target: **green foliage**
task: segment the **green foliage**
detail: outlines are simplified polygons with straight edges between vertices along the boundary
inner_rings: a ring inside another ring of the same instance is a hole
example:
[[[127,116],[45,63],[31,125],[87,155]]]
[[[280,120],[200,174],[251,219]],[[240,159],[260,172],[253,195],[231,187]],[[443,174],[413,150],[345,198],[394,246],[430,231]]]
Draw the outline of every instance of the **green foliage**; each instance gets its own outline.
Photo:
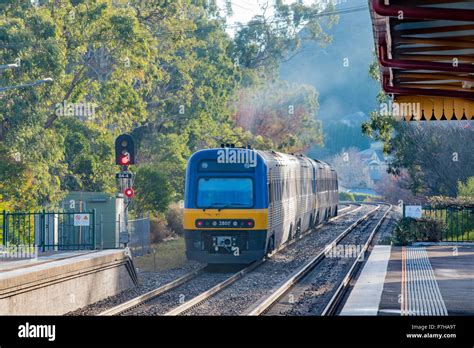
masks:
[[[380,200],[380,197],[367,194],[359,193],[352,193],[356,202],[369,202],[373,201]]]
[[[275,1],[274,14],[270,19],[268,8],[268,2],[262,5],[262,14],[256,16],[244,27],[238,30],[234,41],[233,52],[234,60],[244,67],[253,70],[262,70],[274,74],[280,62],[289,59],[299,51],[302,40],[309,40],[318,41],[322,46],[332,40],[323,30],[321,20],[317,16],[320,10],[317,3],[307,6],[301,2],[297,2],[287,5],[280,1]],[[328,16],[324,21],[328,28],[338,20],[338,16]],[[298,35],[301,28],[305,28],[305,35]],[[326,10],[330,11],[334,9],[331,3]]]
[[[469,177],[466,181],[465,185],[462,181],[458,181],[458,196],[463,197],[470,197],[474,198],[474,177]]]
[[[347,201],[354,202],[355,200],[355,198],[353,194],[349,192],[339,192],[339,201]]]
[[[456,196],[459,190],[459,181],[467,181],[469,176],[472,176],[472,163],[474,159],[474,152],[464,144],[470,144],[474,139],[474,134],[470,125],[456,122],[435,123],[417,122],[407,122],[401,121],[392,115],[385,115],[378,110],[370,113],[370,119],[362,125],[363,133],[384,143],[384,152],[391,155],[392,159],[389,164],[389,173],[399,177],[406,171],[408,177],[403,188],[410,189],[414,195],[439,195]],[[388,103],[390,98],[381,91],[378,97],[378,103]],[[378,78],[378,70],[374,63],[371,67],[370,73],[374,78]]]
[[[408,245],[415,242],[437,242],[441,241],[442,235],[446,233],[447,226],[442,221],[431,219],[422,219],[402,218],[397,224],[393,232],[392,241],[395,245]]]
[[[112,135],[102,128],[91,123],[85,123],[71,118],[65,120],[55,128],[58,134],[63,136],[64,141],[61,147],[64,149],[64,159],[67,166],[67,172],[61,178],[62,189],[66,191],[114,192],[114,175],[116,170],[115,165],[112,160],[113,156],[113,148],[114,140]]]
[[[134,185],[136,194],[134,199],[136,202],[136,210],[140,213],[148,211],[155,212],[165,212],[173,198],[173,191],[166,175],[157,166],[145,165],[138,168]]]
[[[67,191],[74,190],[114,192],[113,139],[121,132],[132,132],[138,142],[135,212],[165,212],[170,201],[183,198],[185,162],[194,151],[228,142],[262,149],[299,150],[322,141],[319,125],[314,119],[317,109],[317,92],[306,86],[291,85],[278,80],[277,67],[286,58],[297,52],[301,38],[296,33],[304,26],[307,33],[304,39],[327,43],[330,39],[321,28],[320,21],[334,22],[335,17],[317,18],[318,7],[300,4],[286,5],[279,1],[275,2],[278,25],[266,21],[265,15],[253,18],[256,25],[239,28],[234,39],[224,31],[225,19],[221,17],[214,1],[110,0],[43,0],[36,6],[29,1],[0,1],[0,64],[12,63],[19,59],[22,65],[18,68],[1,71],[0,86],[13,86],[50,77],[54,82],[33,87],[13,89],[1,94],[0,103],[0,168],[1,207],[24,209],[55,205]],[[267,114],[270,127],[266,129],[239,124],[235,115],[243,114],[244,101],[254,92],[272,96],[271,104],[259,111],[262,121]],[[92,115],[66,115],[72,103],[88,103],[95,106]],[[299,107],[291,117],[286,113],[289,103]]]

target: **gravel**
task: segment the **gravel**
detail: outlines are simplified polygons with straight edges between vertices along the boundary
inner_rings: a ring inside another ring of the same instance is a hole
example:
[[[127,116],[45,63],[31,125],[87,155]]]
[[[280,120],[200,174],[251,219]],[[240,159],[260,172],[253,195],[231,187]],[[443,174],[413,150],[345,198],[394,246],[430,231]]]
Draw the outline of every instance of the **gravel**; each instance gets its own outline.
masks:
[[[227,273],[213,273],[205,272],[176,288],[162,294],[156,298],[130,311],[123,314],[124,315],[147,316],[162,315],[175,308],[187,301],[218,284],[234,274],[233,272]]]
[[[343,218],[328,223],[282,250],[249,274],[203,303],[187,312],[186,315],[237,315],[241,314],[265,297],[279,284],[285,280],[307,261],[318,253],[338,235],[360,217],[374,209],[372,205],[364,205],[357,211],[351,212]],[[213,273],[205,272],[182,285],[161,295],[155,299],[122,315],[161,315],[216,285],[231,276],[234,272]],[[160,272],[139,272],[140,285],[134,288],[70,313],[68,315],[96,315],[119,304],[157,288],[203,266],[194,262],[188,262],[185,266],[171,270]],[[332,273],[337,272],[338,260],[331,260],[336,263],[327,276],[328,279],[334,279]],[[315,289],[311,291],[320,292],[325,289]]]
[[[192,271],[202,267],[199,263],[193,262],[187,262],[184,266],[170,270],[158,272],[139,272],[138,275],[140,285],[131,289],[126,290],[117,295],[105,299],[67,314],[65,315],[96,315],[102,312],[150,291],[181,277]]]
[[[266,262],[246,276],[214,296],[205,302],[187,312],[186,315],[239,315],[267,296],[276,286],[285,280],[307,261],[318,253],[323,250],[326,245],[333,241],[335,237],[348,227],[356,220],[374,208],[373,206],[364,206],[356,212],[351,213],[344,218],[328,223],[312,233],[290,245],[285,249],[276,254]]]
[[[270,315],[284,315],[289,316],[320,315],[353,264],[355,259],[352,257],[339,257],[335,258],[326,258],[306,276],[276,305],[266,314]],[[367,239],[381,217],[388,208],[384,205],[374,218],[361,224],[358,228],[342,239],[339,245],[358,245],[362,246],[366,243]],[[393,219],[385,219],[380,228],[380,233],[388,233],[393,227]]]

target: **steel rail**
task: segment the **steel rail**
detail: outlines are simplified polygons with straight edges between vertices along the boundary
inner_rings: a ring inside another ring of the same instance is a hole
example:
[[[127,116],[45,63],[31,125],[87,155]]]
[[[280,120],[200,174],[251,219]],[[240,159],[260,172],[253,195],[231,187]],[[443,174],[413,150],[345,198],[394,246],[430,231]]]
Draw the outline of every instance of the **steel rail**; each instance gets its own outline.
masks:
[[[296,284],[313,269],[324,260],[328,252],[333,248],[346,236],[371,215],[378,211],[382,205],[376,205],[375,208],[360,218],[340,234],[328,245],[324,249],[308,262],[302,266],[288,279],[283,282],[273,291],[271,295],[267,297],[243,313],[243,315],[250,316],[257,316],[266,312],[288,292]]]
[[[195,297],[178,307],[166,313],[165,316],[173,316],[182,315],[205,302],[215,295],[231,285],[261,265],[277,253],[313,232],[318,227],[322,226],[324,224],[320,224],[310,229],[306,232],[284,244],[273,252],[266,258],[252,264],[210,289]],[[363,205],[359,204],[353,204],[358,206],[358,207],[344,214],[328,219],[327,223],[336,220],[361,209]]]
[[[348,287],[350,283],[357,271],[361,264],[362,257],[366,251],[367,251],[382,223],[385,219],[387,215],[392,208],[392,205],[389,205],[389,208],[380,219],[377,224],[372,231],[367,241],[357,257],[354,262],[350,269],[326,306],[321,315],[322,316],[330,316],[335,314]]]
[[[107,316],[118,315],[122,313],[126,312],[154,299],[155,298],[164,293],[174,289],[191,280],[195,278],[199,275],[203,273],[205,267],[196,270],[191,272],[177,279],[158,288],[141,295],[121,304],[102,312],[97,315],[100,316]]]
[[[312,233],[315,229],[324,225],[324,222],[305,232],[276,249],[264,259],[253,263],[212,288],[195,297],[165,314],[166,315],[179,315],[198,305],[232,284],[259,266],[274,255],[290,245]],[[172,290],[193,279],[204,272],[205,266],[158,288],[141,295],[98,314],[100,316],[109,316],[122,314],[140,306],[147,302],[151,301],[155,298],[168,291]],[[353,209],[349,206],[342,210],[350,210],[348,212],[329,219],[325,223],[331,222],[362,209],[362,204],[354,203],[348,203],[359,207]]]

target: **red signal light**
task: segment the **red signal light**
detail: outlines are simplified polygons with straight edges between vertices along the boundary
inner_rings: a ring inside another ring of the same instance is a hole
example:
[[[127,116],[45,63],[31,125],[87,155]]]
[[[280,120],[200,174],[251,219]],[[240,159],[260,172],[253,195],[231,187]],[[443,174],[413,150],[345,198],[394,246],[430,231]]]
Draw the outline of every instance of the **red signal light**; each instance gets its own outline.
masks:
[[[133,197],[134,195],[134,190],[131,188],[127,188],[127,190],[126,188],[124,192],[125,196],[127,196],[129,198]]]
[[[197,224],[198,227],[201,227],[203,225],[203,221],[199,220],[198,220],[196,224]]]
[[[128,154],[124,155],[121,155],[120,159],[120,163],[123,165],[128,165],[130,162],[130,158]]]

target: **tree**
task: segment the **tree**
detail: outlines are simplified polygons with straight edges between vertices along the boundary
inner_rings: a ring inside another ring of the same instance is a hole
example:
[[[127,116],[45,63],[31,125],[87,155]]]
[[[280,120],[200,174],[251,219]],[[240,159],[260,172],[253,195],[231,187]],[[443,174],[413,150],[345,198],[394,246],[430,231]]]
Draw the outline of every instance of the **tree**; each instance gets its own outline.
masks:
[[[183,195],[185,161],[193,152],[204,147],[215,147],[224,142],[255,146],[262,149],[303,150],[311,143],[321,141],[319,126],[314,119],[317,106],[316,92],[305,86],[290,85],[279,81],[276,73],[279,61],[290,58],[300,40],[312,38],[325,42],[329,39],[320,29],[319,9],[300,4],[286,5],[276,0],[275,22],[264,16],[254,19],[260,25],[243,27],[234,39],[225,32],[225,18],[221,17],[215,1],[111,0],[41,0],[35,5],[28,1],[7,0],[0,3],[0,62],[13,62],[19,57],[22,67],[0,74],[0,85],[13,85],[48,77],[54,80],[53,84],[26,89],[8,91],[0,96],[0,145],[9,150],[2,154],[17,176],[9,177],[0,175],[0,184],[2,188],[14,182],[18,191],[2,192],[2,204],[29,207],[55,205],[68,190],[113,191],[113,167],[111,147],[115,136],[125,131],[133,133],[138,143],[137,183],[145,198],[136,208],[161,211],[170,198],[179,200]],[[258,125],[245,122],[246,109],[242,107],[255,91],[266,97],[275,92],[272,102],[278,109],[272,110],[270,105],[254,110],[260,120]],[[78,104],[93,105],[94,112],[86,117],[75,113]],[[306,36],[300,38],[296,33],[306,25]],[[253,44],[264,45],[254,56]],[[148,181],[146,173],[154,176],[157,181]],[[294,113],[287,113],[290,102],[294,107]],[[164,195],[163,202],[157,199],[160,192]],[[251,42],[244,42],[246,37],[254,36]],[[271,124],[264,117],[271,114]],[[236,62],[240,56],[243,63]]]
[[[322,144],[322,136],[320,125],[314,118],[318,107],[316,91],[311,87],[281,81],[263,86],[257,86],[241,90],[238,100],[237,111],[233,118],[236,125],[254,134],[271,140],[273,148],[281,151],[294,152],[301,152],[308,149],[313,144]]]
[[[280,62],[287,60],[300,52],[301,40],[318,41],[322,46],[330,41],[330,37],[324,32],[322,22],[328,29],[338,20],[337,16],[321,17],[322,12],[330,12],[335,8],[331,3],[323,10],[320,3],[315,3],[309,6],[300,1],[287,5],[280,0],[275,0],[273,8],[273,13],[269,14],[270,2],[266,1],[261,6],[262,13],[254,17],[247,25],[243,26],[237,31],[234,43],[233,56],[235,61],[243,67],[253,70],[262,70],[269,74],[275,75]]]
[[[365,166],[359,154],[357,148],[350,148],[346,151],[343,151],[328,161],[338,174],[338,178],[341,186],[348,188],[365,188],[369,186],[370,177],[369,176],[369,170],[367,166]]]
[[[458,196],[461,197],[473,197],[474,199],[474,177],[469,177],[466,181],[465,185],[462,181],[458,181]]]
[[[420,124],[414,123],[400,124],[398,132],[391,141],[394,151],[394,155],[389,167],[390,172],[398,175],[402,168],[406,168],[410,177],[409,188],[415,193],[429,195],[441,195],[456,196],[458,187],[458,181],[466,181],[468,177],[474,175],[472,164],[474,160],[474,154],[466,144],[474,142],[474,132],[463,127],[462,123],[452,122],[445,123],[433,123]]]
[[[400,199],[407,204],[422,204],[426,203],[425,197],[419,196],[415,196],[407,187],[406,183],[409,178],[406,171],[402,171],[399,176],[389,174],[382,176],[381,180],[375,185],[375,191],[382,194],[384,201],[393,204],[399,204]]]
[[[389,163],[389,173],[399,176],[406,170],[408,177],[406,181],[406,188],[410,189],[414,195],[441,195],[456,196],[458,188],[458,181],[466,181],[469,176],[474,176],[474,169],[472,165],[474,158],[474,154],[466,144],[471,144],[474,139],[474,134],[471,122],[412,122],[399,121],[391,115],[383,115],[378,111],[374,111],[367,122],[362,125],[362,131],[367,135],[377,140],[383,141],[385,153],[391,154],[392,159]],[[370,73],[375,79],[380,79],[378,66],[375,61],[371,66]],[[378,96],[379,103],[385,103],[389,102],[389,97],[382,92]]]
[[[86,189],[97,190],[111,188],[110,182],[103,181],[112,153],[102,151],[100,143],[87,144],[93,136],[125,130],[146,118],[145,104],[140,95],[146,87],[145,81],[137,86],[136,81],[146,75],[152,76],[156,70],[149,60],[154,51],[151,37],[130,11],[104,0],[42,1],[38,7],[27,1],[7,1],[0,13],[1,62],[20,62],[20,68],[5,71],[0,76],[0,85],[14,85],[49,77],[53,78],[54,83],[33,88],[9,90],[0,96],[0,142],[18,157],[31,179],[31,196],[38,205],[53,204],[59,200],[63,193],[61,189]],[[61,122],[73,124],[67,120],[81,115],[67,116],[63,111],[79,103],[98,105],[92,120],[80,120],[86,124],[85,128],[77,127],[70,132],[78,131],[77,137],[63,128]]]
[[[173,190],[166,175],[156,166],[149,165],[145,165],[138,168],[134,184],[135,190],[134,204],[135,204],[134,208],[139,215],[147,211],[164,213],[173,199]]]
[[[114,139],[112,135],[99,126],[89,123],[85,123],[73,118],[63,120],[56,128],[63,140],[61,146],[64,150],[64,160],[67,167],[67,172],[60,177],[61,185],[62,190],[69,191],[113,192],[115,188],[114,177],[116,168],[113,159],[114,150],[113,149]]]

